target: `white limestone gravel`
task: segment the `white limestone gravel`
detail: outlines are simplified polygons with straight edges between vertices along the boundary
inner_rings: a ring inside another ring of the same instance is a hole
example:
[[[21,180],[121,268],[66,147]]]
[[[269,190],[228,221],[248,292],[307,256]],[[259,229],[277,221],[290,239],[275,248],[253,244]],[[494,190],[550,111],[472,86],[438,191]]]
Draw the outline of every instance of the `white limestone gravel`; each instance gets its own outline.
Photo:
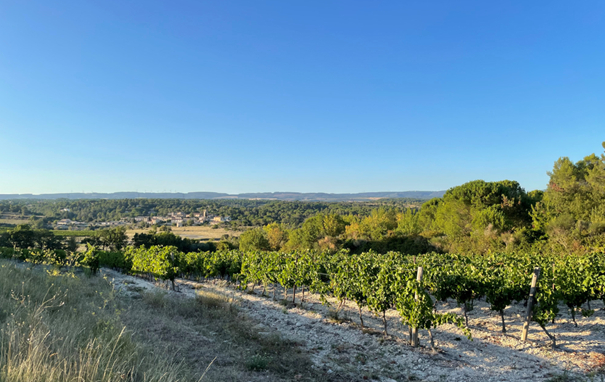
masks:
[[[554,324],[547,328],[557,336],[558,348],[552,351],[548,338],[536,324],[532,324],[527,344],[519,340],[524,307],[520,304],[506,308],[507,334],[501,333],[500,315],[489,310],[489,305],[483,301],[476,302],[474,310],[469,313],[469,323],[474,339],[470,342],[454,325],[446,325],[433,330],[436,350],[429,348],[427,333],[420,332],[421,347],[414,349],[407,342],[408,328],[400,323],[396,310],[387,312],[389,336],[382,335],[382,320],[364,310],[365,331],[360,330],[357,308],[354,303],[345,303],[338,312],[339,320],[331,319],[329,311],[339,305],[332,299],[328,299],[332,307],[322,305],[317,295],[306,293],[304,304],[300,302],[301,293],[297,294],[296,306],[287,307],[271,299],[272,289],[261,297],[259,288],[253,293],[237,290],[222,280],[203,281],[177,280],[180,292],[169,292],[193,298],[200,289],[224,295],[232,299],[242,313],[258,323],[254,328],[260,335],[278,333],[297,342],[309,353],[316,367],[341,380],[361,380],[402,381],[413,380],[436,381],[466,381],[474,379],[485,381],[544,381],[563,376],[570,379],[605,381],[605,309],[601,301],[591,301],[594,316],[587,318],[577,318],[579,327],[575,327],[565,307],[561,306],[561,313]],[[102,271],[123,293],[136,295],[137,291],[165,286],[109,270]],[[437,303],[438,311],[461,313],[461,309],[452,301]],[[282,296],[282,289],[277,289],[277,296]]]

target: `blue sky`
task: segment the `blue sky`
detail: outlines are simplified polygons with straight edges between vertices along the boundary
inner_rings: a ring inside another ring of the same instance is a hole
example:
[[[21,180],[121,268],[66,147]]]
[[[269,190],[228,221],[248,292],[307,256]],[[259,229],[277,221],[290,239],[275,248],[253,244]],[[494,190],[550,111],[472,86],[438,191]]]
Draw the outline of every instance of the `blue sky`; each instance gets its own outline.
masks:
[[[0,193],[151,191],[259,192],[263,191],[338,192],[443,190],[471,180],[517,180],[528,190],[545,188],[554,160],[563,155],[577,161],[589,153],[602,153],[601,142],[605,140],[605,2],[519,1],[182,1],[32,1],[4,0],[0,6]]]

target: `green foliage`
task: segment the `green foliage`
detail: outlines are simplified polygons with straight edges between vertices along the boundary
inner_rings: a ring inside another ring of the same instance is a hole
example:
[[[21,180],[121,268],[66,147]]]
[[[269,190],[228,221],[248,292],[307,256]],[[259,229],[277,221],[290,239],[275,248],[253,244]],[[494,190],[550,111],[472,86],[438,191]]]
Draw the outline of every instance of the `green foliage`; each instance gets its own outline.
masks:
[[[568,157],[559,158],[555,163],[553,169],[550,173],[550,181],[542,199],[531,212],[534,228],[540,232],[547,241],[550,250],[567,253],[597,250],[605,244],[605,155],[598,156],[592,154],[574,164]]]
[[[487,302],[490,303],[490,309],[501,314],[503,322],[503,333],[506,329],[504,322],[504,309],[514,302],[522,301],[527,296],[527,277],[525,272],[531,267],[532,263],[531,257],[514,253],[505,255],[497,253],[489,253],[483,257],[481,267],[485,273],[485,278],[482,288],[482,292],[486,297]]]
[[[132,245],[136,247],[144,246],[145,248],[149,248],[153,246],[175,246],[179,251],[186,252],[194,252],[200,249],[204,249],[203,246],[208,246],[208,244],[201,244],[191,239],[180,237],[169,231],[163,231],[159,232],[155,231],[150,231],[147,233],[136,233],[132,240]],[[208,250],[212,248],[204,248]]]
[[[344,233],[345,231],[346,224],[344,220],[341,215],[335,214],[328,214],[326,215],[318,215],[322,217],[321,219],[321,234],[325,236],[337,237]]]
[[[81,258],[81,254],[71,252],[67,252],[63,250],[23,249],[2,247],[0,250],[0,258],[12,259],[22,261],[29,262],[35,264],[42,264],[63,266],[67,266],[71,267],[80,265]]]
[[[128,241],[128,237],[126,234],[126,228],[122,226],[123,227],[118,227],[99,230],[100,231],[94,231],[93,235],[81,241],[84,244],[90,244],[97,247],[101,247],[106,250],[108,249],[116,251],[119,251],[126,246]]]
[[[351,256],[346,252],[340,252],[331,258],[326,267],[330,277],[329,289],[339,302],[346,300],[355,302],[358,306],[360,310],[368,303],[369,293],[368,288],[375,276],[372,262],[370,260],[372,254],[363,254],[356,256]]]
[[[425,282],[416,280],[416,274],[417,270],[415,265],[409,263],[400,265],[391,284],[391,289],[397,292],[395,301],[396,307],[400,314],[403,323],[413,328],[429,330],[434,327],[448,323],[452,323],[459,327],[470,340],[471,336],[470,330],[466,327],[462,318],[457,315],[450,313],[444,313],[440,314],[434,311],[434,303],[431,297],[425,288]]]
[[[530,222],[529,213],[534,200],[527,195],[523,188],[515,181],[486,182],[481,180],[477,180],[449,189],[441,199],[429,201],[422,206],[420,219],[424,225],[425,229],[437,230],[453,238],[462,238],[471,236],[473,232],[482,231],[488,228],[493,229],[500,233],[509,230],[517,229],[528,226]]]
[[[7,231],[0,234],[0,245],[5,246],[10,246],[23,249],[29,248],[34,249],[48,249],[52,250],[57,249],[62,249],[64,245],[60,238],[55,236],[51,231],[44,229],[34,229],[28,224],[15,226],[15,228]]]
[[[288,231],[281,226],[277,223],[272,223],[267,225],[262,229],[265,231],[271,250],[280,250],[285,246],[288,241]]]
[[[100,267],[100,257],[98,252],[94,246],[88,244],[87,249],[84,254],[81,263],[89,267],[93,275],[96,275]]]
[[[132,261],[132,271],[140,273],[148,273],[165,280],[170,280],[174,283],[176,276],[179,272],[179,261],[181,256],[176,247],[164,247],[154,246],[148,249],[141,247],[137,248],[133,247],[129,247],[125,253],[125,256]]]
[[[99,259],[99,263],[101,267],[105,267],[120,271],[126,273],[130,273],[132,270],[132,260],[128,257],[124,255],[124,252],[118,251],[102,251],[98,250],[97,252]]]
[[[248,230],[241,234],[239,238],[239,246],[242,251],[246,251],[269,250],[271,245],[267,237],[267,233],[263,229],[259,228]]]
[[[398,215],[398,219],[397,231],[402,233],[405,235],[419,235],[422,231],[422,227],[420,219],[420,215],[417,210],[413,209],[408,209],[402,213]]]

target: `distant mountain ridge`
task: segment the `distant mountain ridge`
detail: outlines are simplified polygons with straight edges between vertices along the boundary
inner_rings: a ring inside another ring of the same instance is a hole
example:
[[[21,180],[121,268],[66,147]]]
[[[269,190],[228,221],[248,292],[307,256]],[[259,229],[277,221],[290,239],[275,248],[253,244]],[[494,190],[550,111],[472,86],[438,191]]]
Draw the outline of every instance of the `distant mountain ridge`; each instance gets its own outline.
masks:
[[[36,199],[41,200],[64,199],[132,199],[138,198],[159,199],[256,199],[271,200],[294,201],[369,201],[378,199],[393,198],[402,198],[429,199],[442,196],[446,191],[405,191],[401,192],[376,192],[354,193],[309,193],[287,192],[249,193],[234,194],[210,192],[169,193],[127,192],[103,193],[66,193],[44,194],[0,194],[0,200],[13,200]]]

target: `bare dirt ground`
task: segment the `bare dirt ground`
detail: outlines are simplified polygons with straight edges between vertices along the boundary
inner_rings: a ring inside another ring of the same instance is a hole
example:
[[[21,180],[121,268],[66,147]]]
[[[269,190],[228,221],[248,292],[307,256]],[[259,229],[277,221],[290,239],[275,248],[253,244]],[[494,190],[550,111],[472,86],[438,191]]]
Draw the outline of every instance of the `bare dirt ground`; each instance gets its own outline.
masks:
[[[301,345],[302,349],[310,356],[315,370],[335,380],[347,381],[378,380],[390,382],[414,380],[437,381],[467,381],[477,377],[487,381],[605,381],[605,308],[601,301],[593,301],[591,307],[595,312],[591,318],[577,318],[578,328],[573,324],[566,308],[561,307],[561,313],[554,325],[549,325],[549,329],[557,338],[558,348],[552,351],[548,338],[536,324],[532,324],[527,344],[520,341],[521,319],[524,309],[521,304],[510,307],[505,311],[508,334],[501,333],[500,315],[490,310],[484,301],[475,302],[475,309],[469,313],[469,323],[474,341],[467,340],[459,330],[451,325],[446,325],[433,330],[437,350],[429,349],[427,333],[420,331],[421,348],[413,349],[408,344],[408,327],[400,324],[396,310],[387,312],[389,336],[382,335],[382,321],[364,310],[364,323],[369,329],[361,331],[356,305],[347,303],[341,308],[336,319],[333,309],[338,305],[331,298],[332,308],[322,305],[318,296],[306,294],[305,302],[301,304],[299,292],[296,305],[275,301],[271,298],[272,290],[261,296],[261,288],[257,287],[255,293],[237,290],[221,280],[198,282],[178,279],[178,292],[169,292],[174,295],[193,297],[201,290],[222,295],[229,299],[256,325],[252,328],[262,336],[270,336],[277,332]],[[111,271],[104,271],[116,286],[134,282],[139,288],[152,289],[159,286],[141,279]],[[454,301],[438,304],[438,311],[462,313]],[[283,291],[279,288],[276,295],[281,298]]]

